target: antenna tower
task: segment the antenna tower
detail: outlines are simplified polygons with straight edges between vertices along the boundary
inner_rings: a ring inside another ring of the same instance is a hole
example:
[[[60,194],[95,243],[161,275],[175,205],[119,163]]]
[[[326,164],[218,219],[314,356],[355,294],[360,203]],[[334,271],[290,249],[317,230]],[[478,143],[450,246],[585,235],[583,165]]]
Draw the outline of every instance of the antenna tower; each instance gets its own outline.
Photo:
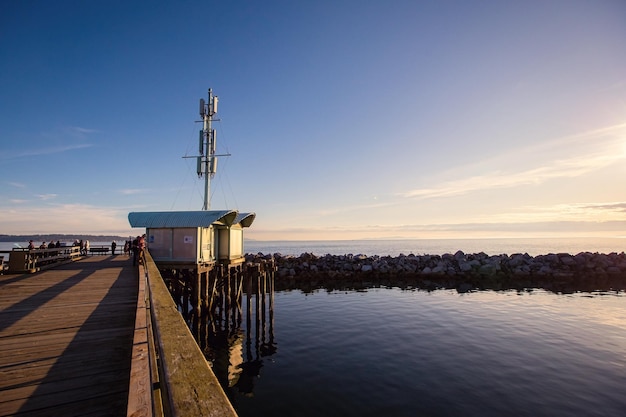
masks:
[[[213,95],[212,89],[208,89],[208,100],[200,99],[199,113],[202,119],[203,129],[199,131],[199,156],[183,156],[183,158],[197,158],[197,173],[199,178],[205,177],[205,188],[204,201],[202,210],[209,210],[210,206],[210,181],[217,172],[217,156],[230,156],[230,154],[216,154],[216,131],[212,127],[212,120],[220,120],[212,118],[217,113],[218,101],[218,97]]]
[[[212,127],[213,116],[217,113],[218,97],[213,95],[212,89],[208,89],[208,100],[200,99],[199,113],[203,120],[203,128],[199,133],[199,156],[197,156],[197,173],[200,178],[205,177],[205,188],[204,201],[202,210],[209,210],[210,206],[210,181],[214,176],[217,171],[217,156],[215,155],[216,143],[216,131]]]

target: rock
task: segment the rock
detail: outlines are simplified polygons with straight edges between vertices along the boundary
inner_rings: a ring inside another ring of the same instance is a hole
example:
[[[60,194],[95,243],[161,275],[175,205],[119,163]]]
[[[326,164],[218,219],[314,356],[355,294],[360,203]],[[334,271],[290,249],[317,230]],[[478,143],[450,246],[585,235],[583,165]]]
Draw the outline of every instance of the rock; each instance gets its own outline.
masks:
[[[538,271],[538,274],[543,275],[547,275],[552,273],[552,269],[548,265],[544,265],[540,267]]]
[[[468,272],[472,270],[473,269],[471,264],[467,262],[463,261],[460,261],[459,264],[459,269],[463,272]]]
[[[432,272],[430,273],[439,274],[440,274],[446,271],[447,269],[448,268],[444,265],[440,265],[442,264],[438,265],[430,271]]]
[[[484,264],[483,266],[482,264],[478,270],[479,274],[484,275],[494,275],[496,272],[496,266],[493,264]]]
[[[508,278],[525,277],[523,281],[514,281],[518,285],[530,285],[534,282],[562,283],[571,282],[583,283],[588,282],[590,286],[596,286],[594,280],[601,278],[606,281],[609,288],[622,288],[626,286],[626,252],[608,254],[581,252],[573,256],[565,253],[531,256],[526,253],[490,256],[483,252],[472,254],[456,251],[453,255],[449,253],[441,255],[425,255],[369,256],[363,254],[329,255],[317,256],[310,253],[304,253],[300,256],[258,253],[245,255],[246,262],[251,264],[265,263],[271,270],[276,271],[276,278],[302,277],[312,279],[320,279],[348,277],[358,278],[360,274],[370,274],[368,280],[379,284],[382,276],[387,274],[390,280],[397,275],[407,279],[419,275],[437,275],[437,287],[444,286],[453,287],[466,278],[475,276]],[[494,285],[494,281],[489,279],[489,285]],[[449,277],[443,282],[443,276]]]

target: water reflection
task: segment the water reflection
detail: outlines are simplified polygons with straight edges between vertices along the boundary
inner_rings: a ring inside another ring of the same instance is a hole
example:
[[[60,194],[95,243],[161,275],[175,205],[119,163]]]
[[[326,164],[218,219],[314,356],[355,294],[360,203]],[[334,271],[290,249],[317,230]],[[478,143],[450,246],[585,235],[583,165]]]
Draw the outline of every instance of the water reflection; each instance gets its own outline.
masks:
[[[282,320],[280,324],[282,349],[280,366],[268,361],[277,351],[274,320],[275,292],[295,290],[305,296],[315,294],[323,290],[329,293],[345,292],[347,298],[339,305],[323,303],[316,307],[310,326],[318,331],[332,332],[333,326],[329,329],[321,323],[335,323],[352,302],[359,302],[364,298],[354,298],[353,294],[360,293],[359,297],[367,297],[367,305],[376,315],[364,317],[352,317],[351,323],[368,323],[369,331],[361,325],[353,328],[360,335],[372,335],[373,339],[365,341],[362,336],[355,336],[355,348],[340,349],[359,359],[359,365],[339,373],[345,377],[355,375],[356,379],[364,377],[356,371],[363,362],[382,366],[400,354],[395,351],[382,362],[363,353],[368,345],[376,346],[377,339],[393,340],[395,333],[382,335],[383,330],[391,323],[403,323],[403,328],[413,328],[405,335],[400,328],[395,332],[407,338],[420,335],[409,344],[414,347],[426,340],[428,341],[421,351],[426,352],[434,346],[452,346],[443,357],[448,358],[458,356],[455,347],[468,341],[476,331],[486,332],[497,317],[520,317],[526,313],[532,329],[546,318],[542,314],[551,314],[555,297],[546,297],[543,293],[577,294],[576,302],[580,309],[584,304],[579,300],[587,298],[582,292],[594,297],[622,294],[618,291],[608,289],[617,287],[612,283],[584,280],[576,283],[559,281],[531,282],[517,280],[509,282],[477,282],[446,277],[432,277],[428,280],[410,277],[400,277],[380,279],[351,276],[333,279],[281,278],[275,284],[274,271],[246,270],[208,276],[206,283],[201,283],[202,309],[195,309],[189,304],[193,290],[185,285],[177,297],[182,313],[218,379],[238,410],[255,409],[260,404],[271,403],[270,399],[261,399],[271,386],[275,395],[296,382],[283,382],[292,372],[280,369],[290,358],[287,347],[297,339],[300,344],[307,333],[302,331],[307,328],[307,307],[314,302],[287,305],[283,296],[281,306]],[[339,342],[329,344],[333,347],[315,345],[316,340],[309,340],[308,359],[318,357],[324,360],[338,354],[335,349]],[[523,332],[511,331],[520,324],[517,319],[505,325],[490,346],[497,346],[510,338],[516,338],[532,331],[525,328]],[[460,307],[477,309],[466,315],[477,319],[457,329],[447,314]],[[442,303],[431,306],[438,314],[431,314],[430,309],[418,310],[406,317],[405,309],[396,310],[402,305],[408,310],[440,298],[446,298]],[[345,323],[337,340],[347,343],[345,329],[354,326]],[[424,363],[438,363],[439,358],[426,362],[422,360],[412,369],[422,372]],[[531,302],[543,313],[538,316],[529,315],[534,309],[528,307]],[[436,337],[453,335],[458,339],[437,341]],[[263,379],[263,390],[259,389],[263,369],[271,377]],[[384,292],[384,298],[377,289],[394,288],[401,291]],[[383,323],[375,322],[378,313],[389,319]],[[459,298],[452,298],[452,292],[438,291],[445,288],[452,289]],[[473,333],[465,337],[463,330],[470,326]],[[518,311],[512,312],[518,303],[526,304]],[[350,363],[343,357],[332,363]],[[428,374],[437,375],[439,371],[436,366]],[[425,317],[429,319],[415,321],[414,317]],[[320,303],[323,298],[315,297],[315,304]],[[336,377],[331,371],[325,378]],[[283,372],[282,377],[276,377],[275,372]],[[616,317],[598,312],[599,316]],[[399,363],[391,367],[403,369]],[[386,344],[377,353],[389,348]],[[441,331],[453,327],[453,332]],[[588,319],[594,315],[590,313],[584,316]],[[487,349],[484,357],[492,355]],[[333,312],[324,320],[327,311]],[[558,328],[566,328],[561,321]],[[536,300],[545,300],[546,306]],[[477,359],[471,356],[468,363]],[[496,291],[484,291],[487,287]],[[382,305],[376,304],[380,297]],[[536,292],[536,297],[528,298]]]
[[[348,274],[337,276],[331,276],[324,274],[318,274],[314,276],[291,276],[279,278],[276,287],[276,291],[299,290],[305,293],[312,293],[319,290],[331,291],[366,291],[372,288],[398,288],[403,290],[420,291],[454,290],[460,293],[464,293],[480,291],[504,291],[513,290],[524,292],[535,289],[539,289],[558,294],[565,294],[603,292],[609,293],[626,291],[626,277],[619,275],[600,274],[592,276],[583,275],[571,277],[566,279],[562,278],[545,276],[529,276],[525,277],[511,276],[500,276],[490,277],[463,275],[430,274],[426,275],[414,274],[378,276],[363,274]]]
[[[277,349],[274,333],[274,273],[256,270],[231,273],[224,277],[210,276],[208,283],[208,298],[205,302],[200,314],[181,296],[179,307],[200,347],[225,391],[230,395],[229,390],[234,390],[246,396],[252,396],[254,392],[255,382],[260,375],[264,359],[276,353]],[[189,307],[183,309],[183,304]]]

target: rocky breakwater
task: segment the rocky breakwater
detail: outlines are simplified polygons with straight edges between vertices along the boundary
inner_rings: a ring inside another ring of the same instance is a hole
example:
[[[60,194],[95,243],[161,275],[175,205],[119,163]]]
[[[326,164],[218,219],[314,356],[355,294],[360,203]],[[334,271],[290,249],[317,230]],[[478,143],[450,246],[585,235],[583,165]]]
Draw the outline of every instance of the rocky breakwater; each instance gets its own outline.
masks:
[[[458,250],[455,254],[432,255],[367,256],[362,254],[330,255],[317,256],[308,252],[297,256],[284,256],[280,254],[248,254],[245,259],[249,262],[262,262],[272,259],[276,266],[277,290],[283,282],[288,287],[297,287],[322,288],[384,286],[414,287],[427,289],[454,288],[462,292],[476,289],[541,288],[561,292],[608,290],[626,290],[626,256],[624,252],[607,254],[584,252],[574,255],[563,253],[534,256],[519,253],[510,255],[488,255],[484,253],[467,254]]]

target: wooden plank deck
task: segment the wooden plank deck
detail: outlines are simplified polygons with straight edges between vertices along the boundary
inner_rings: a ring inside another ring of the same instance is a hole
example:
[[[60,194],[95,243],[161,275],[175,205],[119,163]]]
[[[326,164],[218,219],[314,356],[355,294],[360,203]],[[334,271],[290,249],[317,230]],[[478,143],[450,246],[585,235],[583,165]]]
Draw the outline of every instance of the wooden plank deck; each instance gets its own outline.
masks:
[[[19,275],[0,275],[0,416],[73,416],[126,415],[138,289],[138,275],[131,258],[123,255],[102,257],[90,257],[40,273]]]

